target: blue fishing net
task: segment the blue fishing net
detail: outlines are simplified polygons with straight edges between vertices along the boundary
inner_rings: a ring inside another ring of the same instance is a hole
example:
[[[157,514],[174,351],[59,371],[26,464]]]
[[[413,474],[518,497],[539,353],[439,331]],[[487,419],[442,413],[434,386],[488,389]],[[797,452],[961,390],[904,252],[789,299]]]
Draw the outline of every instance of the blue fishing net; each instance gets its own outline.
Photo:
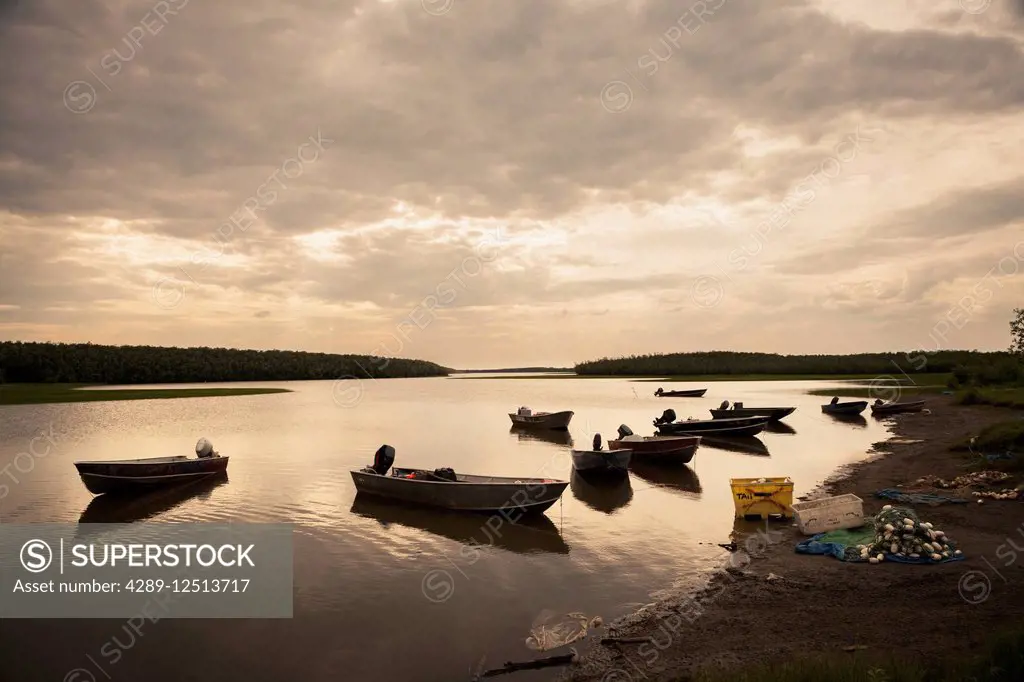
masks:
[[[968,500],[939,495],[924,493],[914,493],[906,492],[896,489],[884,489],[875,492],[875,496],[882,499],[887,499],[908,504],[925,504],[929,505],[950,504],[966,504]]]

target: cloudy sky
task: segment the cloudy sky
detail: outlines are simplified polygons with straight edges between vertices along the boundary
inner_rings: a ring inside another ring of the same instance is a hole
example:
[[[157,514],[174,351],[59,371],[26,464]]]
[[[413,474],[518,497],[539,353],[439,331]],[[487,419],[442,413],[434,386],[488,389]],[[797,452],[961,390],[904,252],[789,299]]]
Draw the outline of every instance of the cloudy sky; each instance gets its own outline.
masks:
[[[2,0],[0,9],[0,339],[280,348],[420,357],[458,368],[558,364],[621,354],[722,349],[799,353],[952,348],[1006,349],[1011,308],[1024,302],[1024,14],[1017,0],[706,0],[692,4],[661,0],[220,0]]]

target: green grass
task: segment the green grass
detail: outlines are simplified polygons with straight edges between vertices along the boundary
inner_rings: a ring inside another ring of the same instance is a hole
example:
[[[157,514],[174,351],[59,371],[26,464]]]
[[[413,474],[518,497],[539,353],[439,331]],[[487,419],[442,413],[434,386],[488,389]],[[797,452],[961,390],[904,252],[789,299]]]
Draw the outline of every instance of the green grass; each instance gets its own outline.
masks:
[[[971,464],[972,469],[993,469],[1010,472],[1024,472],[1024,418],[996,423],[981,430],[977,435],[973,444],[969,438],[952,445],[950,450],[965,452],[973,451],[977,453],[1010,453],[1013,458],[989,460],[978,456]]]
[[[0,405],[64,403],[160,399],[204,397],[217,397],[272,394],[292,392],[287,389],[254,387],[238,388],[189,388],[78,390],[88,385],[82,384],[2,384],[0,388]]]
[[[491,377],[468,377],[472,379],[517,379],[521,380],[552,379],[621,379],[639,382],[658,383],[683,382],[758,381],[807,381],[811,380],[832,381],[857,381],[870,382],[882,379],[872,374],[838,374],[834,375],[814,374],[752,374],[682,375],[655,377],[640,375],[592,375],[558,374],[552,375],[523,377],[513,376]],[[940,383],[945,385],[951,375],[947,374],[922,374],[914,375],[914,380],[920,384]],[[898,373],[883,377],[884,380],[901,379],[906,383],[906,379]]]
[[[829,389],[814,389],[808,392],[812,395],[832,397],[832,396],[871,399],[894,400],[917,395],[938,394],[949,389],[942,385],[912,386],[900,386],[897,393],[896,385],[891,384],[857,387],[848,387]]]
[[[990,682],[1014,682],[1024,679],[1024,629],[1017,629],[993,636],[979,654],[958,660],[920,662],[913,652],[901,652],[898,657],[891,653],[880,659],[869,651],[852,653],[837,651],[829,657],[810,657],[782,664],[760,666],[741,670],[707,671],[692,678],[695,682]],[[680,678],[677,682],[690,678]]]
[[[1024,409],[1024,386],[1014,388],[992,388],[970,389],[958,395],[959,404],[969,405],[976,404],[1017,409]]]

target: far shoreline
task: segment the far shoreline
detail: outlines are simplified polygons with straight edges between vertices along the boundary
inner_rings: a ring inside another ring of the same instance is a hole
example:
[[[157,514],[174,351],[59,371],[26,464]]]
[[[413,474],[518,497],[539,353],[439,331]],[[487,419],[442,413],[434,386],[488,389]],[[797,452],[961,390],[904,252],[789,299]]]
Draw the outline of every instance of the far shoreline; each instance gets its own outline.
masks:
[[[206,397],[227,397],[292,393],[291,389],[266,387],[174,388],[108,388],[103,384],[65,384],[20,383],[0,385],[0,406],[80,403],[85,402],[107,402],[141,400],[192,398]],[[244,383],[242,382],[217,382],[221,383]]]

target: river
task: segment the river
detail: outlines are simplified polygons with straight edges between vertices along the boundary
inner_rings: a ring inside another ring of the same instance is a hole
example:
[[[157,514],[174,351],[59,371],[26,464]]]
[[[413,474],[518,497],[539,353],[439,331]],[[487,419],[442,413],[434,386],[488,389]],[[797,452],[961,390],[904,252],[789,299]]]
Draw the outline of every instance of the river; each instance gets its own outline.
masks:
[[[289,620],[160,620],[131,635],[119,620],[5,620],[0,623],[0,679],[14,682],[116,680],[374,681],[451,682],[469,680],[475,670],[540,656],[524,644],[532,626],[552,615],[578,612],[611,620],[657,598],[661,590],[690,586],[729,555],[720,547],[735,529],[729,477],[790,476],[798,497],[816,487],[839,466],[863,459],[870,445],[887,437],[884,427],[869,417],[858,423],[836,421],[819,412],[826,399],[806,394],[831,382],[709,382],[706,398],[658,399],[653,389],[684,386],[614,379],[457,377],[353,382],[268,382],[294,392],[258,396],[14,406],[0,407],[0,468],[7,467],[7,494],[0,502],[3,523],[151,521],[170,522],[294,522],[294,617]],[[608,489],[575,479],[560,501],[532,524],[487,529],[486,518],[407,509],[356,498],[349,470],[366,465],[382,443],[395,446],[397,466],[450,467],[462,473],[571,478],[567,438],[541,439],[513,431],[507,414],[523,404],[537,411],[575,410],[569,434],[576,444],[587,448],[596,431],[609,441],[622,422],[644,436],[653,432],[650,421],[669,406],[681,417],[704,417],[725,398],[752,406],[797,406],[782,431],[758,436],[768,454],[721,450],[704,444],[685,470],[635,470],[626,484]],[[231,457],[227,480],[157,495],[128,505],[93,497],[82,484],[71,462],[191,453],[200,436]],[[554,679],[556,670],[514,674],[516,682]],[[41,432],[53,435],[37,442],[30,460],[21,455]],[[119,657],[108,656],[114,637]]]

